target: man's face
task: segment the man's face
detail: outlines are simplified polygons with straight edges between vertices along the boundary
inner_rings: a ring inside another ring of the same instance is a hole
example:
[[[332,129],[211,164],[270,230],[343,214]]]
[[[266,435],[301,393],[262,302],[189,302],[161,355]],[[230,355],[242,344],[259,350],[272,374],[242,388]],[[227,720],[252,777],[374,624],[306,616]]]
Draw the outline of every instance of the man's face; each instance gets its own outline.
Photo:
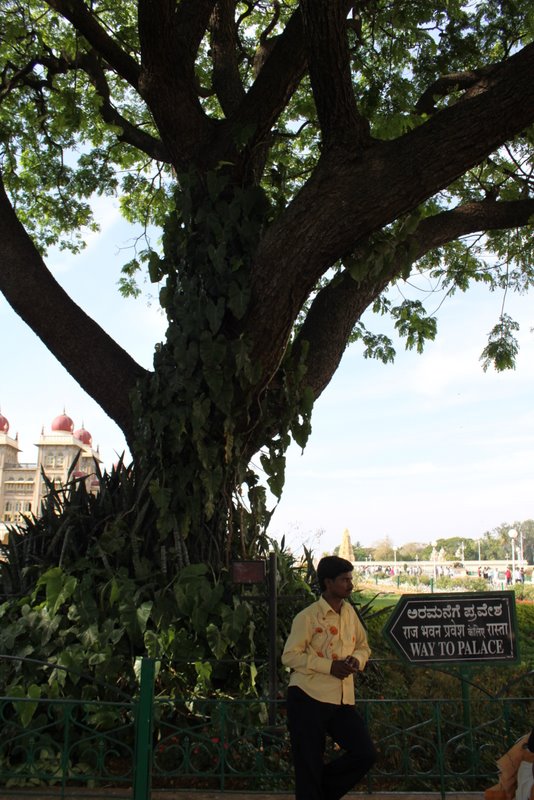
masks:
[[[327,590],[334,596],[343,599],[349,597],[353,590],[352,571],[348,571],[338,575],[335,579],[326,578],[325,583]]]

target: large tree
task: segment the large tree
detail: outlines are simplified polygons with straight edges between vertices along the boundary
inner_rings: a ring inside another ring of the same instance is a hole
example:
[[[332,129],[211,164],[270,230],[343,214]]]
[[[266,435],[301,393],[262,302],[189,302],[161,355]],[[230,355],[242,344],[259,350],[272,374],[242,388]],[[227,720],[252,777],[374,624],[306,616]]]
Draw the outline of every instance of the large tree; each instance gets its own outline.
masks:
[[[365,329],[359,320],[367,308],[390,314],[411,347],[435,335],[435,322],[417,299],[394,306],[385,292],[391,283],[424,273],[447,293],[483,279],[493,288],[524,290],[532,283],[532,244],[527,231],[534,207],[529,125],[534,121],[534,53],[531,4],[525,0],[458,2],[454,0],[279,0],[122,0],[0,0],[1,84],[0,287],[9,302],[77,381],[123,429],[140,470],[150,472],[152,496],[159,510],[159,553],[171,549],[178,564],[189,557],[219,564],[237,551],[248,553],[268,523],[264,489],[253,461],[258,457],[272,492],[281,493],[285,452],[291,439],[305,445],[313,402],[328,385],[350,340],[363,338],[367,353],[388,360],[393,351],[388,338]],[[134,222],[164,228],[161,247],[142,246],[124,268],[123,290],[135,292],[136,271],[147,267],[168,318],[167,339],[156,348],[153,372],[145,371],[66,295],[45,266],[46,249],[55,243],[77,250],[91,221],[90,198],[94,193],[119,193],[125,217]],[[503,310],[485,351],[486,363],[511,365],[515,346],[514,323]],[[480,248],[494,257],[484,262]]]

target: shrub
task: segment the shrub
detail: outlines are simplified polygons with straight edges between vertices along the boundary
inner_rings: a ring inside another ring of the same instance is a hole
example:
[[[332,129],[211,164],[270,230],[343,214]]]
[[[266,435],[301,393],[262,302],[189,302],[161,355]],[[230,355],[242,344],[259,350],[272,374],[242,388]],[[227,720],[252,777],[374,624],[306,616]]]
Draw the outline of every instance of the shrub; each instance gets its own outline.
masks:
[[[42,696],[114,699],[118,690],[131,695],[137,688],[136,659],[145,654],[161,660],[157,690],[164,693],[185,692],[204,696],[221,692],[243,696],[268,693],[268,608],[265,583],[257,586],[235,586],[225,568],[216,576],[204,564],[186,565],[180,550],[157,547],[157,513],[150,497],[149,476],[141,481],[132,467],[125,467],[121,459],[110,474],[97,472],[100,492],[95,496],[88,491],[84,481],[72,480],[60,488],[49,482],[40,517],[27,517],[21,529],[12,528],[0,562],[0,651],[12,657],[0,661],[1,685],[12,692],[34,683]],[[250,557],[266,557],[268,548],[277,553],[278,593],[291,599],[278,605],[278,648],[282,648],[295,610],[311,602],[314,573],[311,553],[307,553],[304,566],[281,545],[264,538]]]

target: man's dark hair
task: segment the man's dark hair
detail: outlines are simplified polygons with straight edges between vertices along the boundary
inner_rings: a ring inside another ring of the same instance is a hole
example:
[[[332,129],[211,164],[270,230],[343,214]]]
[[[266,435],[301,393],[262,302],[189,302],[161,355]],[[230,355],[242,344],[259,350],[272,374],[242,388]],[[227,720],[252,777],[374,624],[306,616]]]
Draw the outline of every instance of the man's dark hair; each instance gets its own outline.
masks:
[[[353,564],[348,560],[335,556],[324,556],[319,562],[317,568],[317,577],[321,591],[326,590],[325,579],[329,578],[333,580],[341,574],[353,570]]]

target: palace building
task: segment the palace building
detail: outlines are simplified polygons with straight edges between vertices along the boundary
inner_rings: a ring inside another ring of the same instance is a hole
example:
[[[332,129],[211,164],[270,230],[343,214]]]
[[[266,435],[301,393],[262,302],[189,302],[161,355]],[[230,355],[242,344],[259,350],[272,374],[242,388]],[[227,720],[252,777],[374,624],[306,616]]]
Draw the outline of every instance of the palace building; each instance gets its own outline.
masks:
[[[74,431],[74,421],[64,412],[52,421],[50,433],[45,433],[43,427],[39,440],[36,444],[38,452],[37,463],[20,463],[19,458],[20,451],[17,434],[14,439],[9,436],[10,423],[6,417],[0,413],[0,524],[18,524],[24,515],[40,516],[41,502],[47,491],[47,486],[43,476],[59,485],[64,484],[69,480],[86,480],[90,491],[96,492],[99,488],[95,475],[95,462],[100,463],[99,449],[92,450],[92,435],[83,427]],[[69,471],[76,460],[75,468],[69,476]]]

